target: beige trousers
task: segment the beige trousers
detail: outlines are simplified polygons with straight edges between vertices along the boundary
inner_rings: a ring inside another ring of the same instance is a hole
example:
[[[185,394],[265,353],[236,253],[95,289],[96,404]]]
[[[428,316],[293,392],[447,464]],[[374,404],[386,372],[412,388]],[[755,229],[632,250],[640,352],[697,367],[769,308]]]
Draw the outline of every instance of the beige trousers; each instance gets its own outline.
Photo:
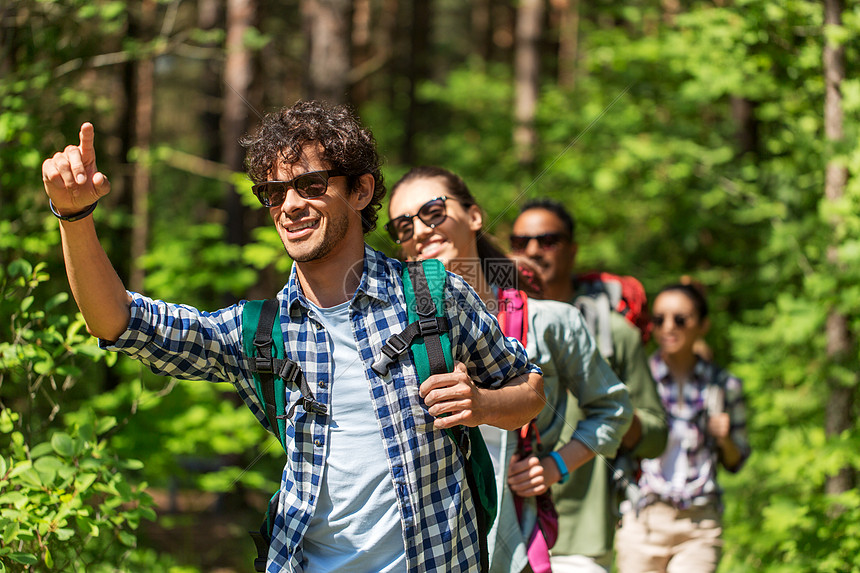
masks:
[[[680,510],[669,504],[658,502],[641,509],[638,516],[632,510],[624,514],[621,527],[616,535],[615,546],[617,558],[616,563],[619,573],[712,573],[716,571],[722,552],[722,535],[721,518],[716,507],[711,505]]]

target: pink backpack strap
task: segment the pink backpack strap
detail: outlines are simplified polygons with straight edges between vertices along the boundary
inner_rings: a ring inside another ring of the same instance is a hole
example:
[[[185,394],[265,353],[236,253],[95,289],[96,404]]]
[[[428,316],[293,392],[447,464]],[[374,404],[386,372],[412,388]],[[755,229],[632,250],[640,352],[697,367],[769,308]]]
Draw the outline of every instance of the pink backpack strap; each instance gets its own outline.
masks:
[[[513,337],[520,341],[524,347],[527,343],[528,319],[527,300],[527,296],[525,292],[514,289],[501,289],[498,294],[499,312],[497,317],[501,328],[505,336]]]

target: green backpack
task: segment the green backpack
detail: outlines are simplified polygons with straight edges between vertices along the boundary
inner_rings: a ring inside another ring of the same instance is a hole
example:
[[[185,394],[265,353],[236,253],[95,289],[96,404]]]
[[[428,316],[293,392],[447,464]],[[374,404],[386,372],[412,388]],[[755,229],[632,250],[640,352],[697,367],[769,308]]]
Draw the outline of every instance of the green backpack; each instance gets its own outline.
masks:
[[[316,401],[299,365],[284,355],[285,348],[280,327],[278,302],[274,299],[247,301],[243,308],[242,322],[244,351],[251,360],[256,394],[263,404],[270,428],[286,453],[285,420],[292,415],[297,405],[301,404],[306,411],[325,414],[326,406]],[[402,276],[410,324],[400,333],[392,335],[382,348],[383,355],[374,362],[372,369],[381,376],[387,374],[390,365],[409,348],[421,381],[434,374],[453,371],[453,363],[448,322],[444,314],[444,290],[447,276],[444,266],[439,260],[432,259],[417,263],[405,263]],[[446,431],[467,461],[464,466],[468,484],[476,503],[481,566],[482,573],[489,570],[487,536],[497,514],[495,475],[491,458],[479,429],[457,426]],[[258,551],[254,570],[264,572],[277,504],[278,491],[270,501],[266,517],[259,531],[250,532]],[[288,385],[300,387],[301,397],[285,415],[285,390]]]

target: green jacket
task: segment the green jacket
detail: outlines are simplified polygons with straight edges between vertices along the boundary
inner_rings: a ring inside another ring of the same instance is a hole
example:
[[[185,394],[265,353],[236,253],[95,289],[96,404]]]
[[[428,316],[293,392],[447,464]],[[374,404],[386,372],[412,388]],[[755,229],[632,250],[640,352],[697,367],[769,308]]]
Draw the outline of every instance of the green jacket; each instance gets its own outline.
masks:
[[[618,500],[610,483],[612,472],[611,459],[598,456],[574,472],[567,484],[554,484],[552,491],[559,516],[559,538],[551,553],[555,555],[583,555],[597,558],[612,551],[617,520],[616,515]],[[610,320],[614,354],[608,361],[612,369],[627,386],[634,410],[642,425],[642,437],[633,454],[641,458],[657,457],[663,452],[668,434],[667,418],[650,371],[638,329],[617,312],[612,312]],[[574,397],[570,396],[565,428],[568,433],[562,436],[558,443],[565,444],[571,439],[572,431],[583,417]]]

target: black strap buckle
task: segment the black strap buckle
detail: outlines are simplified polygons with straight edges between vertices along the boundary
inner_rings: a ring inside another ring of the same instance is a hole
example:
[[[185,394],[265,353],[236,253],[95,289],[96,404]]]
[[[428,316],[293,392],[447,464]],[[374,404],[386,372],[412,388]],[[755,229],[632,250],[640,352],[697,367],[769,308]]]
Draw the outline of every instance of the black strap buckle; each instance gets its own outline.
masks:
[[[289,384],[298,384],[298,381],[301,375],[301,370],[297,363],[289,359],[285,359],[281,365],[278,374],[279,377]]]
[[[255,372],[260,373],[269,374],[274,372],[272,362],[272,358],[258,355],[254,359],[253,367]]]
[[[324,415],[327,413],[327,406],[309,398],[305,397],[302,405],[306,412],[315,414]]]
[[[438,320],[434,317],[432,318],[425,318],[419,319],[418,323],[420,335],[423,336],[431,335],[440,333],[442,331],[439,327]]]
[[[403,339],[399,334],[393,334],[381,348],[382,354],[371,366],[371,369],[380,376],[385,376],[388,372],[391,365],[409,346],[408,342]]]

